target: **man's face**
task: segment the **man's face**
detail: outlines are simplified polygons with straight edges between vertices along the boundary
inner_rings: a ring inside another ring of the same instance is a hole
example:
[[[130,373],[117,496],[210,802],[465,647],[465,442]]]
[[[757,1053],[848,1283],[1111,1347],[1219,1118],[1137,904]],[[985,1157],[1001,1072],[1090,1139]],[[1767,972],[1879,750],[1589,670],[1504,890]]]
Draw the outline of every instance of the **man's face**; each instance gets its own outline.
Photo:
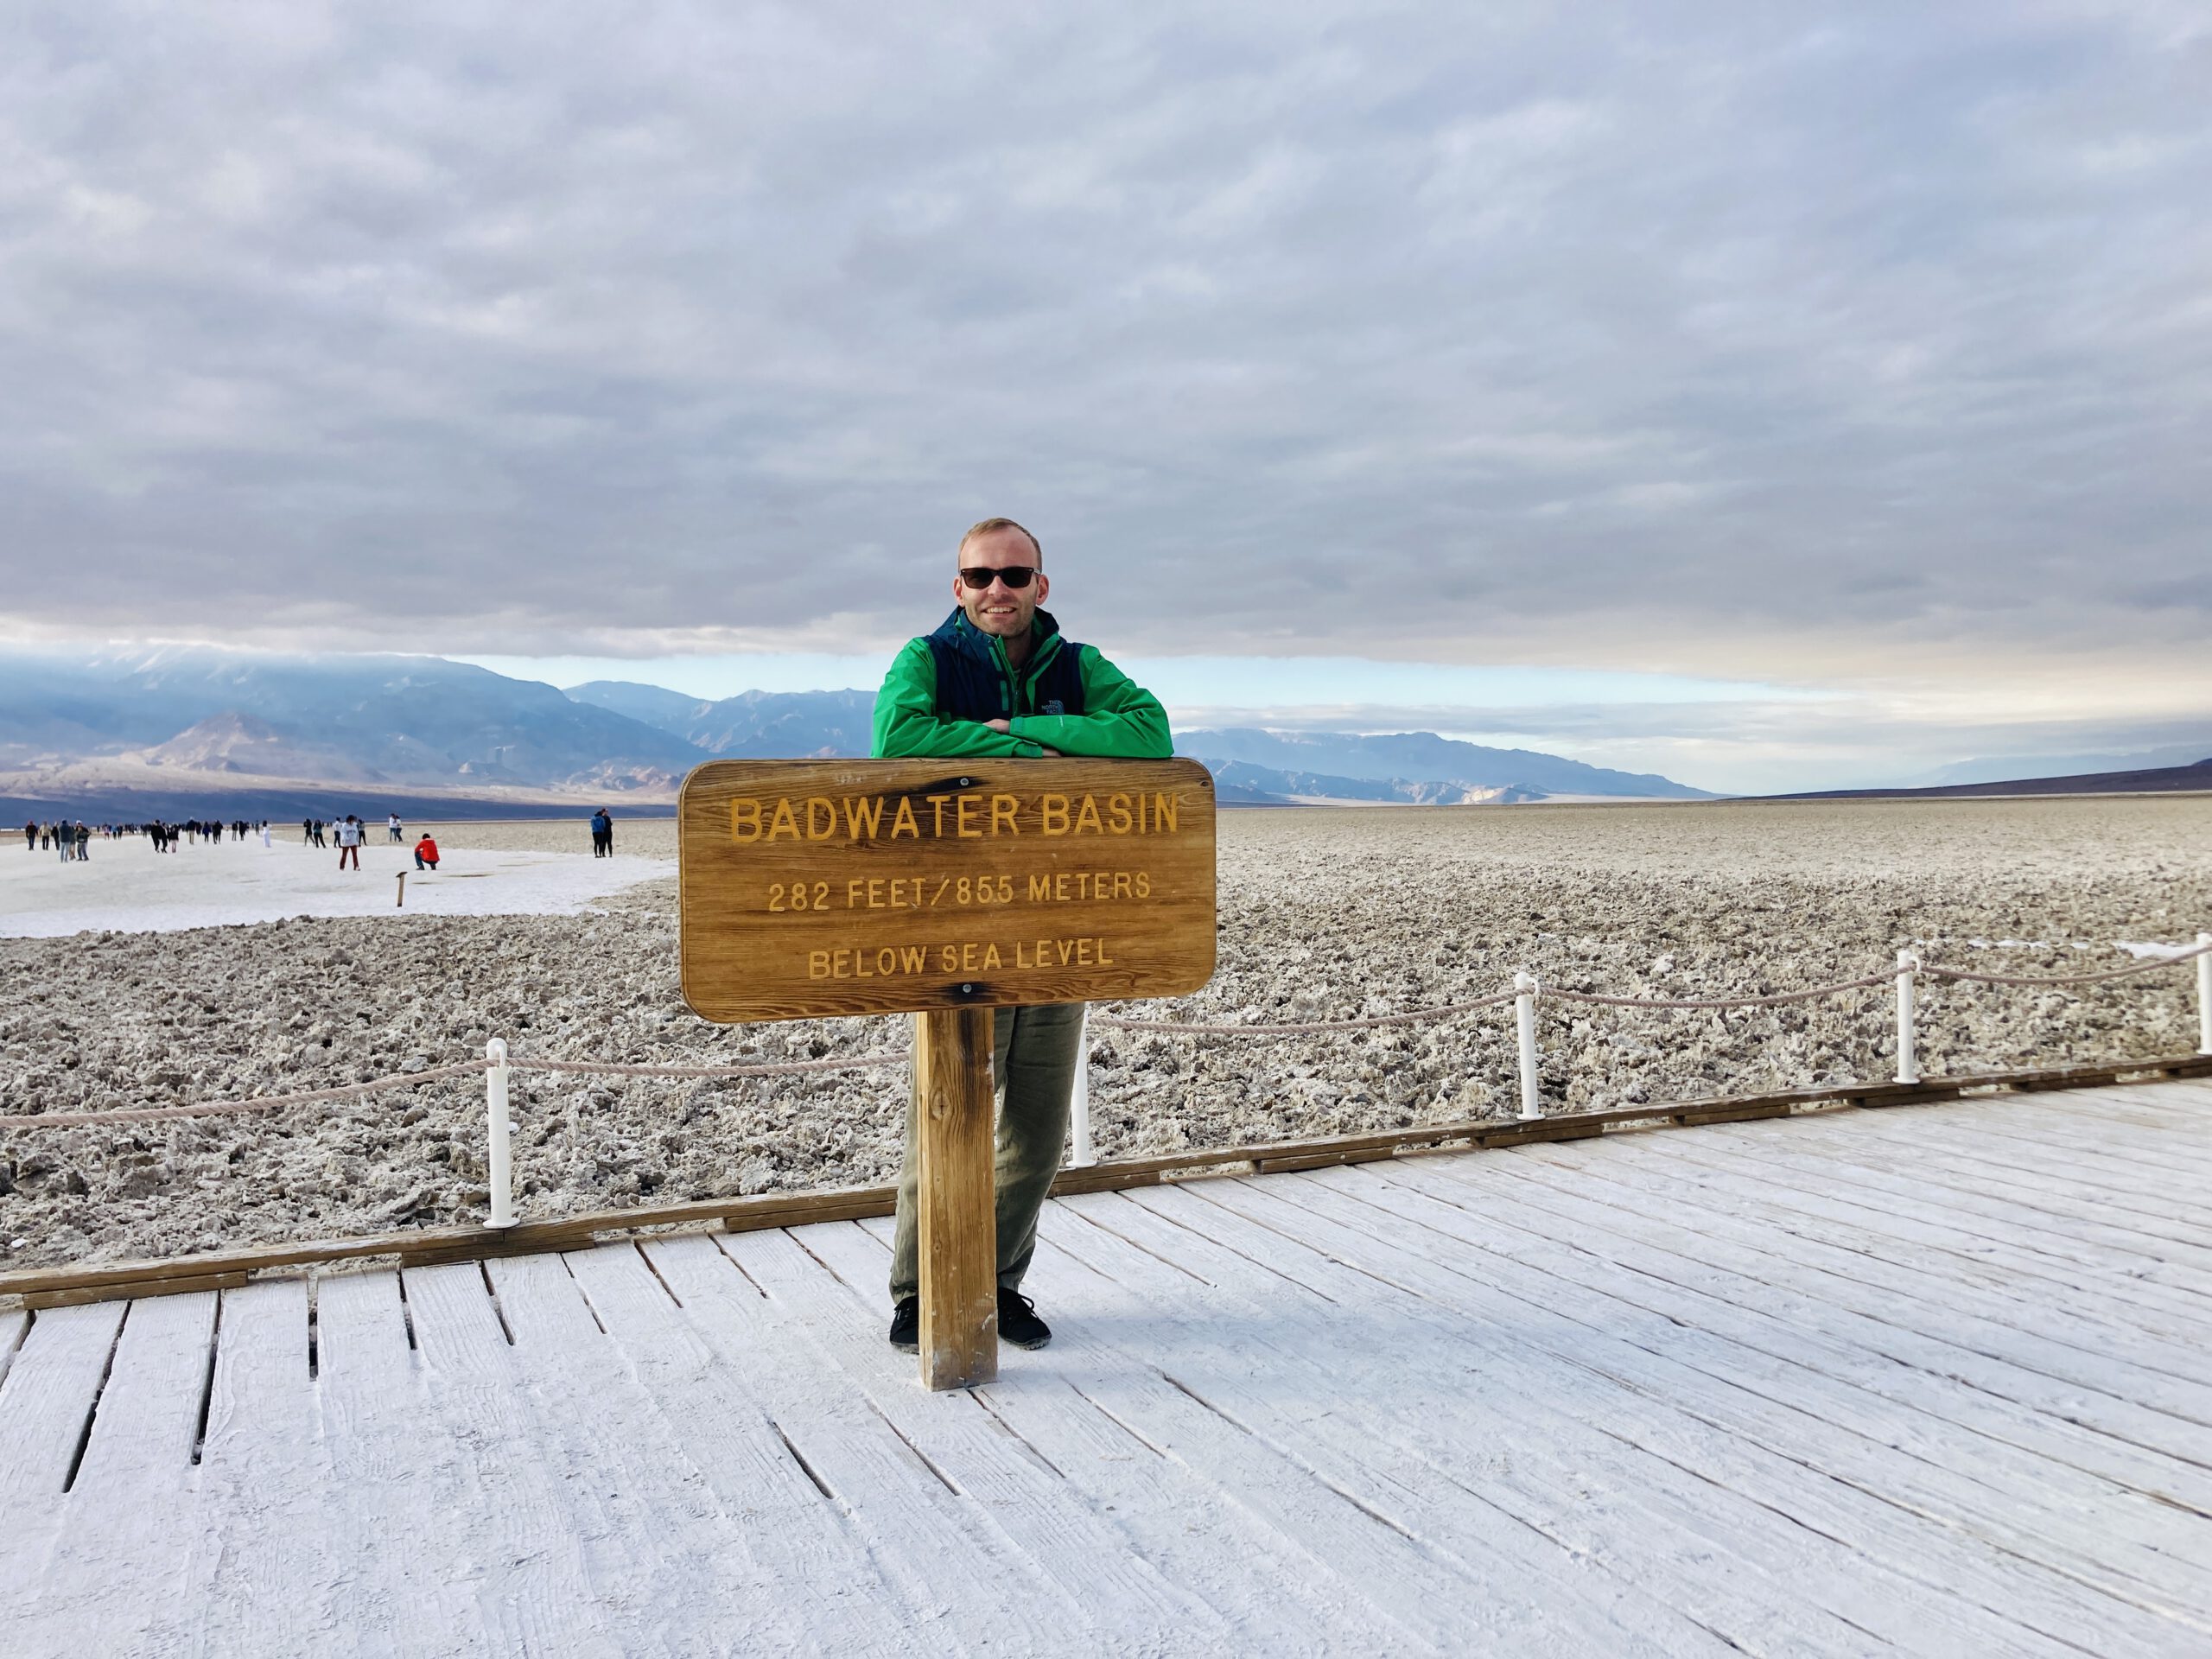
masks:
[[[972,624],[982,632],[1004,638],[1016,638],[1028,632],[1035,609],[1049,593],[1049,582],[1039,569],[1029,586],[1016,591],[996,581],[981,591],[970,589],[957,571],[954,581],[954,595]],[[1016,529],[1006,528],[984,533],[969,541],[958,556],[958,567],[967,569],[1034,567],[1039,563],[1036,550],[1027,537]]]

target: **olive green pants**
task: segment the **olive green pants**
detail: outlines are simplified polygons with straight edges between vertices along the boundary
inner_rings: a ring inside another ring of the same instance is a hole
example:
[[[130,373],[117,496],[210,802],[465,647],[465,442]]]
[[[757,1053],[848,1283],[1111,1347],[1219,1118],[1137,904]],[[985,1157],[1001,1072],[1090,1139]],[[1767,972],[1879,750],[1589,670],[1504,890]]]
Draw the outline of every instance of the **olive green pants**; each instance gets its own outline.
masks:
[[[1083,1003],[996,1008],[994,1020],[993,1084],[997,1103],[995,1166],[997,1282],[1003,1290],[1017,1289],[1034,1254],[1038,1217],[1063,1157],[1084,1007]],[[897,1201],[895,1241],[890,1287],[894,1302],[918,1294],[917,1107],[912,1089]]]

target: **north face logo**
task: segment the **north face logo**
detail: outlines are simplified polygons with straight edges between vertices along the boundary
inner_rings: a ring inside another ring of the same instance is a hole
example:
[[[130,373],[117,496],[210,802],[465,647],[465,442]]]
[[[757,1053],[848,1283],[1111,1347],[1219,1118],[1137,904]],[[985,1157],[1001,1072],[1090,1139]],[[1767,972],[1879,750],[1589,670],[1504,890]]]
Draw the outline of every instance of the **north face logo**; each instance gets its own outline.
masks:
[[[1062,700],[1055,698],[1047,701],[1042,705],[1041,713],[1047,715],[1060,715],[1065,712]]]

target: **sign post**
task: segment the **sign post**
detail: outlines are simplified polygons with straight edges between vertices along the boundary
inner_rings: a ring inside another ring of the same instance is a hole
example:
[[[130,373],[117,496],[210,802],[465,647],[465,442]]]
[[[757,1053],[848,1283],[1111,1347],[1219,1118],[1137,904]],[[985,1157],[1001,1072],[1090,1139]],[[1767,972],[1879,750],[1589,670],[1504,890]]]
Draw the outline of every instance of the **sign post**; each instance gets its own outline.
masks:
[[[1001,760],[715,761],[694,771],[679,797],[680,950],[684,1000],[702,1017],[722,1023],[913,1012],[922,1380],[932,1389],[972,1386],[997,1374],[992,1008],[1191,993],[1211,977],[1215,941],[1214,798],[1211,774],[1195,760]]]

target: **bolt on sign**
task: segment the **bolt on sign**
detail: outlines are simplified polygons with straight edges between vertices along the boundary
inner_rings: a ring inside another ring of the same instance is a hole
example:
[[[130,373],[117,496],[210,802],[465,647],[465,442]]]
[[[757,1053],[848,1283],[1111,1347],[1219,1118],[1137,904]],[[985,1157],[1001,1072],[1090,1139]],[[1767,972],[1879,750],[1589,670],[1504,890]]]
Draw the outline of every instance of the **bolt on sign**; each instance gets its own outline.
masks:
[[[680,956],[684,1000],[705,1020],[732,1022],[1186,995],[1207,982],[1215,963],[1215,802],[1211,776],[1198,761],[1062,759],[736,760],[708,763],[689,775],[679,798]]]

